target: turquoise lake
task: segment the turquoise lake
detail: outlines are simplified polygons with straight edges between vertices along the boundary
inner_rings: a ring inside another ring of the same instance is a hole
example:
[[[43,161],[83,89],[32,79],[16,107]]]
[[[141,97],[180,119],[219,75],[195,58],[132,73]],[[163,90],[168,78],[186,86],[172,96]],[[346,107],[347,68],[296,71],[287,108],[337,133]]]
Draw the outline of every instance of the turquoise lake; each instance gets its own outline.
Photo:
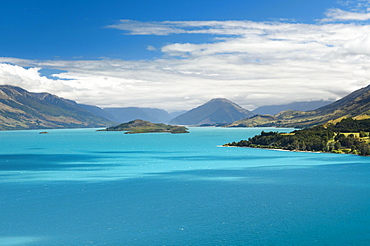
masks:
[[[40,130],[0,132],[1,147],[0,152],[0,245],[29,245],[33,246],[72,245],[334,245],[370,245],[370,157],[334,154],[293,152],[245,148],[219,147],[224,143],[242,140],[268,130],[289,132],[293,129],[261,128],[211,128],[190,128],[190,134],[170,134],[164,133],[142,134],[124,134],[120,132],[98,132],[93,129],[47,130],[50,134],[39,134]]]

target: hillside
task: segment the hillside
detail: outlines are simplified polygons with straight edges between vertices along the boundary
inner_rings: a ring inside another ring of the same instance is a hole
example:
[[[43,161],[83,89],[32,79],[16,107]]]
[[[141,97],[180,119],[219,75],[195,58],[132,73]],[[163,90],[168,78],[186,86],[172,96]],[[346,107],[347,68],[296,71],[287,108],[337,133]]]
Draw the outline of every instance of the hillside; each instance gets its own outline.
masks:
[[[170,121],[170,124],[189,125],[209,125],[230,123],[243,118],[252,116],[253,113],[226,99],[222,98],[213,99],[206,103],[183,114],[178,116]]]
[[[104,130],[98,130],[101,131],[126,131],[125,134],[142,133],[157,133],[161,132],[176,133],[188,133],[187,128],[182,126],[178,126],[161,124],[156,124],[138,119],[136,120],[125,123],[120,124],[116,126],[109,127]]]
[[[275,115],[283,111],[289,110],[300,111],[311,111],[327,105],[334,102],[335,101],[327,101],[321,100],[319,101],[311,101],[295,102],[287,104],[279,105],[271,105],[263,106],[259,107],[254,110],[253,109],[253,113],[265,115]]]
[[[240,126],[252,127],[255,126],[267,126],[290,127],[304,128],[321,124],[328,122],[337,122],[344,118],[351,117],[355,119],[363,119],[370,118],[370,85],[360,89],[346,96],[339,100],[318,109],[305,112],[299,111],[287,110],[275,115],[269,120],[264,119],[258,122],[252,118],[248,118],[237,121],[229,125],[233,127]]]
[[[82,104],[78,104],[79,107],[85,109],[83,110],[89,111],[89,112],[101,117],[108,119],[115,122],[119,122],[114,118],[114,116],[110,114],[103,109],[97,106]]]
[[[224,146],[248,147],[267,148],[301,151],[314,151],[338,153],[347,153],[363,155],[370,155],[370,141],[369,137],[370,127],[370,119],[359,120],[355,120],[351,118],[346,118],[334,124],[321,125],[301,130],[296,130],[290,133],[266,132],[262,131],[260,135],[257,135],[247,140],[243,140],[226,144]]]
[[[18,87],[7,85],[0,85],[0,130],[34,129],[51,128],[70,128],[93,127],[102,127],[112,125],[112,121],[106,119],[93,114],[79,107],[76,102],[58,97],[48,93],[32,93]]]

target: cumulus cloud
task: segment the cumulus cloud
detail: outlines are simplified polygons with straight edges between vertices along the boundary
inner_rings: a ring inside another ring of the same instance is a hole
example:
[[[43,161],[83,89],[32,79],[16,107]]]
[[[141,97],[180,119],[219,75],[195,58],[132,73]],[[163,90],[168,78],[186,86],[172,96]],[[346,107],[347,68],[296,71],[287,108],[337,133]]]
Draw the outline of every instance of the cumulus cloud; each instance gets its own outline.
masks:
[[[40,75],[39,71],[41,68],[36,67],[32,67],[27,69],[17,65],[13,65],[4,63],[0,63],[0,84],[8,84],[17,86],[31,90],[35,92],[60,91],[69,91],[73,89],[73,88],[65,83],[65,81],[57,80],[52,80]]]
[[[349,53],[355,55],[363,55],[370,56],[370,35],[369,33],[365,33],[365,34],[356,38],[349,40],[348,41],[344,43],[343,48]]]
[[[297,101],[327,99],[337,99],[361,87],[368,85],[370,80],[370,37],[370,26],[350,23],[338,24],[333,23],[301,24],[274,22],[228,21],[184,21],[144,22],[125,20],[109,27],[125,31],[128,35],[166,35],[182,33],[193,34],[210,34],[212,38],[208,43],[177,43],[167,44],[161,47],[163,57],[150,60],[131,61],[119,60],[107,60],[40,61],[9,58],[0,58],[0,62],[8,62],[0,65],[0,82],[18,85],[33,91],[46,90],[57,95],[84,103],[107,107],[125,107],[132,106],[165,108],[169,111],[193,108],[215,97],[225,97],[249,109],[264,105],[286,103]],[[58,80],[51,80],[41,75],[39,68],[51,68],[67,71],[54,75]],[[153,46],[148,45],[147,49],[152,50]]]

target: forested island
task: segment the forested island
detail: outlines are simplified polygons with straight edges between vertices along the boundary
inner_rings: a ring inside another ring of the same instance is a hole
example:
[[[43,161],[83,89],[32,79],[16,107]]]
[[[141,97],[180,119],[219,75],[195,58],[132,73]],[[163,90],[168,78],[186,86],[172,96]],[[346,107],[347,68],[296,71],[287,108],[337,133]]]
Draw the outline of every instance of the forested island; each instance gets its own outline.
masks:
[[[350,118],[346,118],[335,124],[334,123],[330,123],[300,130],[296,130],[290,133],[266,132],[262,131],[260,135],[257,135],[247,140],[242,140],[238,142],[226,143],[225,146],[264,148],[279,149],[295,151],[306,151],[323,152],[356,154],[366,156],[370,156],[370,141],[369,137],[370,127],[370,119],[358,120]]]
[[[101,131],[125,131],[125,134],[146,133],[157,133],[161,132],[176,133],[188,133],[188,129],[186,127],[173,125],[159,124],[152,123],[148,121],[144,121],[139,119],[132,121],[115,126],[109,127],[103,130],[98,130]]]

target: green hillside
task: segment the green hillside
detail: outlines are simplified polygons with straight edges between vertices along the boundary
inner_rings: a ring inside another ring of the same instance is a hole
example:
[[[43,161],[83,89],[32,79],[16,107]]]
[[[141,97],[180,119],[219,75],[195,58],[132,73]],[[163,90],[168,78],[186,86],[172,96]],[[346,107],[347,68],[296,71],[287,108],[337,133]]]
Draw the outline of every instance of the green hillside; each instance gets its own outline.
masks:
[[[275,115],[283,111],[289,110],[302,111],[311,111],[327,105],[334,102],[333,100],[321,100],[317,101],[300,101],[287,104],[275,105],[268,105],[259,107],[253,110],[253,112],[257,114],[268,115]]]
[[[79,107],[76,102],[58,97],[48,93],[31,93],[19,87],[4,85],[0,85],[0,130],[38,129],[49,128],[70,128],[93,127],[105,127],[114,124],[114,122],[93,114]]]
[[[226,144],[224,146],[248,147],[267,148],[301,151],[314,151],[338,153],[347,153],[363,155],[370,155],[370,141],[369,137],[370,131],[370,119],[360,120],[355,120],[351,118],[346,118],[337,123],[333,124],[321,125],[301,130],[297,130],[290,133],[266,132],[262,131],[260,135],[257,135],[247,140],[243,140]]]
[[[228,126],[237,127],[261,127],[266,126],[289,127],[305,128],[308,127],[323,124],[327,122],[337,122],[344,118],[351,117],[355,119],[365,119],[370,118],[370,85],[360,89],[333,103],[315,110],[305,112],[289,110],[282,112],[269,118],[267,117],[258,116],[250,118],[245,118],[232,123]]]

